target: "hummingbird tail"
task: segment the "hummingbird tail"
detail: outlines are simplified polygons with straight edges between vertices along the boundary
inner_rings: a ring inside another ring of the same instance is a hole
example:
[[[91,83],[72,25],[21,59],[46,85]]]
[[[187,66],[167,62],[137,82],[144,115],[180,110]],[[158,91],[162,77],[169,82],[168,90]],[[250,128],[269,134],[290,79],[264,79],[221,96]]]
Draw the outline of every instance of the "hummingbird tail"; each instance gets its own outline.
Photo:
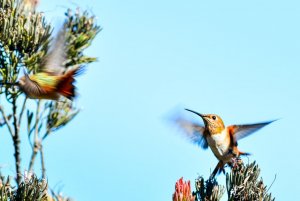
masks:
[[[62,78],[58,86],[58,93],[59,93],[67,98],[71,100],[75,97],[75,88],[74,84],[75,78],[73,78],[81,72],[81,68],[76,68],[71,70],[70,70],[65,73]]]
[[[222,161],[218,161],[220,162],[218,163],[210,177],[210,179],[213,179],[215,176],[216,175],[221,173],[222,171],[225,175],[224,163]]]
[[[248,156],[252,154],[245,152],[240,152],[239,150],[239,155],[244,156]]]

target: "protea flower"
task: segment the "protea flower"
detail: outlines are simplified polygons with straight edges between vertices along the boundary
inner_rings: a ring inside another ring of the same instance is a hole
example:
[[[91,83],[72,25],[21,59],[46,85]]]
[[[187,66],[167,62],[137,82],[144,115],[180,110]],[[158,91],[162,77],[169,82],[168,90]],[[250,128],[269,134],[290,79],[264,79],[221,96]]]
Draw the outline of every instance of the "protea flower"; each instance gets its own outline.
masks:
[[[183,181],[183,177],[182,177],[176,182],[175,187],[175,191],[173,195],[173,201],[195,201],[195,196],[193,196],[191,192],[190,181]]]

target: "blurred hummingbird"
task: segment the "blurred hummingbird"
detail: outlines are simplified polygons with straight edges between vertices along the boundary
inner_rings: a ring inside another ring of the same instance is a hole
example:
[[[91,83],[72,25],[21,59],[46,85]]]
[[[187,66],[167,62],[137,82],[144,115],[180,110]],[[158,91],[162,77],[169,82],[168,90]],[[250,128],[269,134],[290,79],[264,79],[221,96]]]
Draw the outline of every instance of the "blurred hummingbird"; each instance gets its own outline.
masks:
[[[73,84],[75,80],[74,77],[79,73],[81,68],[77,67],[68,70],[63,66],[63,62],[66,60],[65,51],[65,35],[64,31],[60,31],[52,48],[48,55],[45,56],[45,59],[42,60],[40,72],[34,74],[28,75],[27,73],[19,79],[20,80],[16,83],[21,89],[29,98],[36,99],[45,99],[58,100],[61,95],[67,97],[65,98],[71,99],[75,97],[75,88]]]
[[[222,119],[218,115],[212,114],[201,114],[189,109],[185,109],[199,116],[203,119],[204,126],[200,124],[189,121],[183,118],[176,118],[175,121],[183,130],[186,135],[191,141],[199,146],[204,149],[210,148],[215,156],[219,161],[211,176],[212,179],[216,174],[221,172],[225,172],[224,167],[227,164],[232,167],[232,159],[236,158],[242,155],[251,155],[248,153],[242,152],[238,149],[238,145],[237,141],[243,138],[248,136],[253,133],[265,126],[275,121],[276,120],[252,124],[236,125],[232,125],[225,127]]]
[[[23,12],[28,14],[29,12],[32,13],[35,11],[37,6],[38,6],[39,2],[39,0],[24,0],[22,1],[21,2],[21,8],[23,11]]]

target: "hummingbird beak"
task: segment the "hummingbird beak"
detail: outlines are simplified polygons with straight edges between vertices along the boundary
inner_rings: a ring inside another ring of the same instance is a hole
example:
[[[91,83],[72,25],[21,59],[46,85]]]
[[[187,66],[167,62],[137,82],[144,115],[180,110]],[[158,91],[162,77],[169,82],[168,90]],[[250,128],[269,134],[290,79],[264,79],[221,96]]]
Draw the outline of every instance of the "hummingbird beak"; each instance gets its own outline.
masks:
[[[201,117],[202,118],[204,118],[206,116],[195,111],[188,109],[184,109],[195,114]]]

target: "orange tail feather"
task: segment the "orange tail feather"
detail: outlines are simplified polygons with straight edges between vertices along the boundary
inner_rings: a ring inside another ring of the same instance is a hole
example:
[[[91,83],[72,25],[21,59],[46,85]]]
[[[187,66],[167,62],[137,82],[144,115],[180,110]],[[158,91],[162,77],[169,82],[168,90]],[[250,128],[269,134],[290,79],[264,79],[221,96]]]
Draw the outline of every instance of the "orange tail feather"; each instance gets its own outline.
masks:
[[[239,151],[239,155],[246,156],[252,155],[250,154],[252,153],[243,152]]]
[[[63,75],[61,81],[58,86],[58,93],[59,93],[67,98],[71,100],[75,97],[75,91],[74,80],[75,82],[74,76],[78,75],[79,72],[80,74],[80,68],[76,68],[68,71]]]

